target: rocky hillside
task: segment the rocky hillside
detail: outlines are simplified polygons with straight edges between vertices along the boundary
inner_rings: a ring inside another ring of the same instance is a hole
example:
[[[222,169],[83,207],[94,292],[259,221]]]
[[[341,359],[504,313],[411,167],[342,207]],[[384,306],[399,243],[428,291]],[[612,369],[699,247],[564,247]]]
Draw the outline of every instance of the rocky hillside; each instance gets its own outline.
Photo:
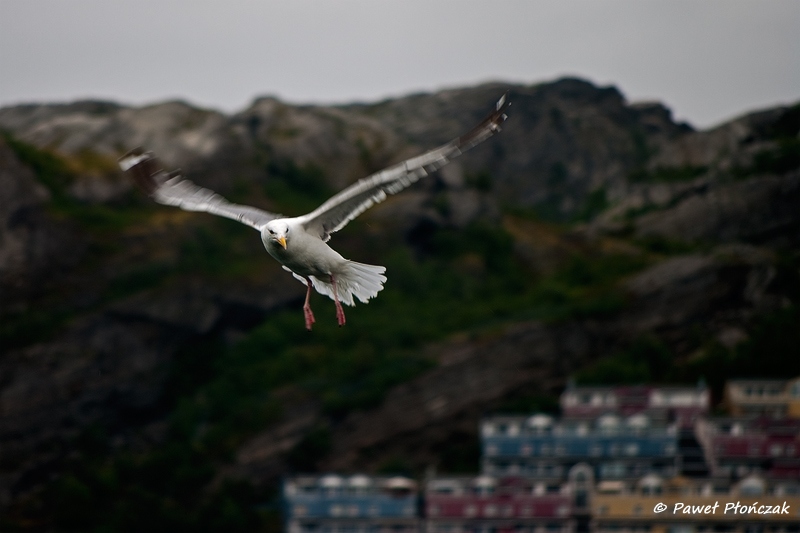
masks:
[[[569,376],[584,382],[709,382],[717,393],[724,378],[735,375],[792,376],[800,373],[800,255],[800,105],[750,113],[706,132],[676,123],[661,103],[631,104],[614,88],[568,79],[532,87],[490,84],[374,103],[334,107],[294,106],[266,97],[232,116],[174,101],[135,109],[102,101],[0,108],[0,444],[0,530],[255,530],[279,527],[274,497],[277,480],[286,472],[326,469],[419,474],[429,468],[455,472],[477,470],[477,421],[484,412],[550,410]],[[172,166],[233,199],[289,214],[303,213],[357,178],[461,134],[483,116],[506,89],[513,103],[504,131],[431,178],[372,209],[335,236],[332,244],[347,257],[387,266],[389,281],[378,299],[348,311],[348,326],[336,329],[332,303],[315,298],[318,322],[312,335],[304,331],[300,308],[304,289],[269,258],[254,232],[227,220],[156,206],[133,189],[116,168],[115,158],[135,145],[147,146]]]

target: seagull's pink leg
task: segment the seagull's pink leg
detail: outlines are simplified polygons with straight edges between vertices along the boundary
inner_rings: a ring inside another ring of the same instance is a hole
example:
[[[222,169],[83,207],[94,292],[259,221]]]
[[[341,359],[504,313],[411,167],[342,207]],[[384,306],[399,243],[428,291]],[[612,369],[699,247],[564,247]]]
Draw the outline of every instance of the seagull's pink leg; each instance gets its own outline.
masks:
[[[346,322],[344,311],[338,298],[336,282],[335,277],[331,274],[330,278],[333,289],[335,306],[336,306],[336,312],[338,324],[341,328]]]
[[[312,289],[312,283],[310,278],[306,278],[307,284],[307,291],[303,308],[305,320],[306,329],[310,331],[312,330],[312,326],[315,321],[313,313],[310,306],[310,297]]]

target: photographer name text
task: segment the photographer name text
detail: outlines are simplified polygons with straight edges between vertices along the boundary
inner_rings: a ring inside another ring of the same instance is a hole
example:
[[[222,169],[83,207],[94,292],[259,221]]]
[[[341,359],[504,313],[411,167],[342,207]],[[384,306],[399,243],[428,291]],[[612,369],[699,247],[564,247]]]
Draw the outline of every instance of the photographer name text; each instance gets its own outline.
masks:
[[[791,506],[786,503],[774,505],[759,504],[759,502],[749,503],[743,504],[739,502],[728,502],[721,508],[718,500],[714,504],[700,505],[691,505],[678,502],[673,505],[672,510],[672,514],[709,515],[715,515],[719,509],[721,515],[748,515],[752,514],[763,515],[771,514],[774,515],[789,515]],[[654,513],[663,513],[671,508],[663,503],[658,503],[654,508]]]

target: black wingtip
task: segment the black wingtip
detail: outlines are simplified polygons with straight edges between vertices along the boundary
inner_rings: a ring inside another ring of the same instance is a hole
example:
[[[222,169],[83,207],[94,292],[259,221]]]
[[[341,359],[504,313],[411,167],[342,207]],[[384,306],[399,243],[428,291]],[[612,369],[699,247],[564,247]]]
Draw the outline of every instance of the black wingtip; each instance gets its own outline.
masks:
[[[143,190],[146,194],[151,195],[155,192],[159,185],[155,178],[158,173],[162,171],[159,163],[152,153],[146,151],[141,147],[136,147],[118,159],[118,163],[121,169],[131,176],[136,185]]]
[[[496,103],[496,112],[501,113],[508,108],[511,104],[509,97],[510,91],[506,90],[504,93]]]
[[[506,91],[496,103],[495,108],[490,113],[481,123],[466,134],[460,137],[455,141],[456,145],[460,147],[465,146],[470,147],[486,138],[481,136],[488,131],[490,136],[491,135],[501,131],[501,125],[507,120],[508,116],[504,111],[511,105],[508,96],[510,91]]]
[[[496,105],[496,111],[499,111],[504,108],[507,107],[506,103],[509,92],[507,91],[506,91],[497,102]]]
[[[489,120],[493,127],[493,131],[500,131],[500,125],[504,123],[508,119],[508,115],[504,112],[512,105],[509,99],[509,91],[506,91],[497,102],[495,107],[495,111],[490,115]]]
[[[146,159],[152,157],[152,154],[148,154],[142,147],[136,147],[128,152],[118,159],[118,164],[123,171],[127,171]]]

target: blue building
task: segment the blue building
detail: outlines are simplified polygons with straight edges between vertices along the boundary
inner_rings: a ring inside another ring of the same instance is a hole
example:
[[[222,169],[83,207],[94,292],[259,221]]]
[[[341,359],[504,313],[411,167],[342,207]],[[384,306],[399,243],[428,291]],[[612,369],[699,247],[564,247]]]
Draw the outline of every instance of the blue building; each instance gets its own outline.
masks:
[[[417,486],[413,480],[403,477],[375,477],[360,475],[346,477],[330,474],[322,476],[297,476],[284,481],[283,492],[288,533],[391,533],[415,532],[419,531],[419,498]]]
[[[481,425],[482,457],[482,473],[494,476],[527,476],[556,481],[568,478],[571,469],[579,465],[591,467],[595,479],[630,479],[653,473],[668,477],[675,475],[680,471],[678,448],[678,428],[674,425],[652,425],[646,415],[638,414],[625,418],[611,414],[604,415],[593,421],[571,420],[556,421],[548,415],[539,414],[528,417],[516,416],[497,416],[484,419]]]

